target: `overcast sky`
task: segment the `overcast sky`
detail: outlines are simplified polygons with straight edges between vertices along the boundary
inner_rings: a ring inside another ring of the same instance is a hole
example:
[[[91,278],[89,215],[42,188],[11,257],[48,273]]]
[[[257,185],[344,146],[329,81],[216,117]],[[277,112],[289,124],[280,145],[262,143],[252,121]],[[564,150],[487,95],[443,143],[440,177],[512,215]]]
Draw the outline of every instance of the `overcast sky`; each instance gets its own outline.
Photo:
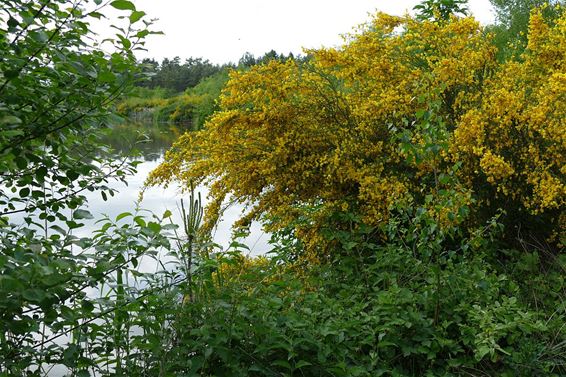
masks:
[[[367,21],[370,13],[380,11],[400,15],[412,10],[419,0],[285,0],[135,0],[136,7],[147,12],[153,18],[159,18],[154,27],[164,32],[165,36],[154,36],[149,39],[146,45],[148,52],[138,54],[139,58],[152,57],[160,60],[165,57],[179,56],[183,59],[190,57],[203,57],[215,63],[237,62],[246,51],[259,56],[272,49],[280,53],[300,53],[303,46],[308,48],[340,45],[340,35],[351,31],[353,27]],[[494,18],[489,0],[469,0],[469,7],[475,17],[485,24],[492,22]]]

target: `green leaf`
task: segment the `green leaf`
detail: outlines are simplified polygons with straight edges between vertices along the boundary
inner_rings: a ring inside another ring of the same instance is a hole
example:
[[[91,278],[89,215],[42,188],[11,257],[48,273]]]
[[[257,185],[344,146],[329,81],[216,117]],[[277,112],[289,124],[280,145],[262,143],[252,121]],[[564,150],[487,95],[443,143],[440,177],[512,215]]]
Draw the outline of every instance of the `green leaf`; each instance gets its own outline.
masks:
[[[35,175],[37,180],[41,182],[43,182],[48,172],[47,168],[44,166],[42,166],[36,170]]]
[[[151,33],[147,30],[142,30],[135,34],[137,35],[134,35],[138,38],[143,38],[150,34]]]
[[[452,178],[448,175],[444,174],[440,174],[439,177],[439,182],[444,185],[449,183],[451,179]]]
[[[84,311],[90,312],[94,311],[94,307],[93,303],[87,300],[83,300],[81,303],[81,306]]]
[[[300,360],[295,366],[296,369],[299,369],[305,366],[309,366],[313,364],[309,362],[304,360]]]
[[[161,229],[161,225],[155,222],[149,222],[147,225],[147,227],[155,233],[159,233]]]
[[[123,213],[122,213],[116,216],[116,220],[115,221],[117,222],[129,216],[134,216],[129,212],[125,212]]]
[[[72,181],[76,180],[80,176],[79,172],[78,172],[74,170],[69,170],[67,171],[66,172],[66,176]]]
[[[292,368],[288,361],[284,360],[277,360],[273,362],[273,366],[274,365],[280,366],[288,370],[291,370]]]
[[[52,229],[63,235],[66,235],[67,233],[64,229],[57,225],[54,225],[49,228]]]
[[[70,344],[67,349],[63,352],[63,364],[70,367],[74,365],[75,364],[80,352],[80,346],[79,346],[75,344]]]
[[[134,219],[135,222],[141,227],[146,227],[146,222],[144,220],[141,216],[136,216]]]
[[[18,125],[22,123],[21,119],[15,116],[3,116],[0,120],[0,124],[1,126],[12,125]],[[5,135],[5,131],[3,131],[3,135]]]
[[[27,168],[28,161],[25,158],[21,157],[16,157],[15,160],[16,165],[19,169],[23,169],[22,170]]]
[[[94,11],[88,14],[88,16],[98,19],[104,18],[104,15],[98,12]]]
[[[73,216],[74,219],[92,219],[94,218],[92,214],[89,211],[81,209],[78,209],[74,211]]]
[[[117,78],[116,79],[116,75],[111,72],[105,71],[99,73],[98,78],[101,82],[106,83],[110,83],[114,82]]]
[[[125,0],[116,0],[112,2],[111,1],[110,5],[115,8],[121,10],[129,10],[134,11],[136,10],[135,6],[131,1]]]
[[[486,355],[492,351],[492,349],[486,345],[481,345],[477,348],[476,352],[475,357],[476,355],[476,360],[479,361],[483,359]]]
[[[60,309],[62,318],[69,320],[74,320],[76,317],[76,312],[72,309],[71,308],[66,306],[62,306]]]
[[[125,49],[129,49],[131,46],[131,41],[126,38],[123,36],[122,35],[118,35],[118,37],[120,40],[122,44]]]
[[[74,221],[70,220],[71,221],[66,221],[66,225],[70,228],[68,229],[76,229],[81,227],[85,225],[84,224],[80,224]]]
[[[19,23],[15,18],[11,17],[10,17],[7,23],[9,27],[15,27],[19,25]]]
[[[6,131],[2,131],[2,136],[6,138],[10,138],[12,137],[24,135],[22,130],[4,130]]]
[[[30,189],[27,187],[23,187],[25,188],[22,188],[19,192],[20,197],[27,197],[30,193]]]
[[[140,20],[142,17],[146,15],[146,13],[142,11],[133,11],[129,18],[132,25],[133,24]]]
[[[38,31],[36,32],[32,32],[29,34],[32,39],[40,43],[45,43],[49,38],[47,34],[43,31]]]
[[[22,294],[23,298],[27,300],[34,303],[38,303],[44,300],[46,296],[44,291],[37,289],[26,289]]]
[[[22,288],[22,284],[17,280],[10,276],[6,275],[0,275],[0,289],[7,291],[14,292],[18,291]]]

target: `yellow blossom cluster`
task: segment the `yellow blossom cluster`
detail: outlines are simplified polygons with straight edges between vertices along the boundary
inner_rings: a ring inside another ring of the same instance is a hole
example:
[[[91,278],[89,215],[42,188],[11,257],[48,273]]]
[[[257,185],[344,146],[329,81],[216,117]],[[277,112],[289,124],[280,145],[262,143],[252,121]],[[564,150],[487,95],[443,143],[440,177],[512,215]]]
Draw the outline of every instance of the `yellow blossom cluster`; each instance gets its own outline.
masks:
[[[503,182],[507,178],[511,176],[514,172],[513,168],[500,156],[492,154],[491,151],[488,150],[483,156],[480,161],[480,165],[482,169],[485,173],[487,177],[487,182],[494,184],[498,182]]]
[[[213,201],[208,210],[209,219],[216,219],[226,195],[252,205],[242,223],[266,214],[274,228],[292,225],[305,214],[304,208],[317,208],[317,212],[309,215],[309,229],[298,230],[316,241],[317,219],[344,208],[356,207],[368,224],[379,225],[389,219],[392,205],[417,200],[450,184],[437,181],[440,174],[450,174],[455,162],[460,163],[458,192],[464,195],[451,201],[455,208],[436,212],[445,223],[458,206],[470,204],[473,195],[485,191],[477,185],[492,185],[498,195],[509,195],[534,213],[564,207],[565,87],[566,18],[551,28],[535,17],[530,32],[535,35],[524,60],[498,65],[490,38],[473,18],[453,18],[450,22],[442,23],[378,14],[374,20],[346,39],[342,47],[308,51],[308,61],[272,62],[243,71],[234,71],[221,97],[220,110],[207,123],[204,130],[183,135],[167,154],[164,162],[150,176],[148,184],[165,184],[173,180],[209,184]],[[415,150],[423,150],[424,159],[410,158],[411,148],[400,148],[400,141],[408,131]],[[443,137],[424,135],[422,130],[434,130],[435,120],[442,120]],[[433,110],[434,118],[418,115]]]
[[[485,202],[512,203],[514,210],[521,210],[533,216],[545,217],[546,225],[549,229],[554,228],[555,232],[564,232],[565,223],[560,224],[560,215],[566,203],[566,19],[563,15],[552,27],[546,24],[540,12],[534,12],[531,17],[528,48],[518,61],[510,61],[501,65],[495,73],[485,82],[481,102],[477,107],[469,109],[460,119],[454,132],[450,149],[454,161],[462,161],[465,167],[460,172],[463,179],[475,184],[479,199]],[[483,189],[484,195],[479,194],[482,188],[478,185],[487,185],[496,189],[495,193]]]
[[[262,256],[254,257],[237,254],[227,261],[221,261],[218,265],[218,269],[213,274],[213,280],[219,284],[234,282],[239,282],[243,281],[242,276],[248,274],[255,269],[256,272],[263,271],[268,271],[270,268],[270,262],[266,257]],[[250,275],[257,279],[261,274],[258,273]],[[260,283],[263,281],[256,281],[253,283]]]

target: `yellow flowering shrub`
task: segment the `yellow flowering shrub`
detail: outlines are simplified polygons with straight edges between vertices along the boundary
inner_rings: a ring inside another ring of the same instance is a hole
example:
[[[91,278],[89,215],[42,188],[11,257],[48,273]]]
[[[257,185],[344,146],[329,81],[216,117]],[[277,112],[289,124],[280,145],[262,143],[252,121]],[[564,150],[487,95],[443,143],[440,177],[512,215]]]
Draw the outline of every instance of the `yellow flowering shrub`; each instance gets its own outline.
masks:
[[[455,18],[442,23],[379,14],[355,34],[347,36],[342,47],[308,51],[310,58],[307,62],[273,62],[242,72],[233,71],[221,98],[220,109],[208,122],[204,130],[183,135],[166,155],[165,160],[150,176],[148,184],[164,184],[175,181],[209,184],[213,200],[207,211],[210,222],[215,221],[226,196],[251,205],[242,223],[267,214],[274,229],[296,223],[308,208],[317,208],[316,213],[309,213],[306,229],[297,229],[309,243],[316,244],[319,221],[332,212],[354,207],[369,225],[379,225],[390,219],[392,206],[405,202],[425,203],[423,199],[449,187],[463,196],[450,201],[456,207],[470,204],[483,185],[494,186],[494,195],[511,196],[535,214],[564,207],[564,84],[565,20],[550,28],[534,19],[531,32],[536,35],[524,62],[511,62],[498,67],[490,38],[473,18]],[[437,179],[443,175],[452,175],[455,162],[460,162],[459,184]],[[460,221],[439,208],[433,210],[440,224]],[[403,135],[409,135],[410,148],[401,148]]]
[[[513,168],[500,156],[492,154],[491,151],[487,151],[483,156],[480,161],[480,165],[482,169],[485,173],[487,177],[487,182],[494,184],[499,181],[499,182],[503,182],[506,178],[511,176],[514,172]]]
[[[213,273],[213,281],[225,283],[241,282],[247,279],[242,279],[242,276],[248,274],[256,279],[263,275],[258,271],[268,271],[270,268],[270,261],[264,256],[253,257],[240,254],[229,259],[229,263],[224,262],[219,264],[219,267],[217,271]],[[261,278],[260,281],[254,281],[254,283],[262,283]]]
[[[528,46],[520,61],[505,62],[486,82],[480,104],[466,112],[459,121],[453,135],[450,148],[453,160],[465,162],[460,172],[462,179],[466,180],[477,192],[477,197],[484,203],[493,202],[518,216],[532,216],[543,221],[547,229],[553,229],[555,234],[564,231],[565,223],[560,224],[560,213],[564,211],[566,191],[566,19],[563,15],[552,27],[546,24],[539,12],[534,12],[531,17]],[[485,190],[486,186],[495,190]]]

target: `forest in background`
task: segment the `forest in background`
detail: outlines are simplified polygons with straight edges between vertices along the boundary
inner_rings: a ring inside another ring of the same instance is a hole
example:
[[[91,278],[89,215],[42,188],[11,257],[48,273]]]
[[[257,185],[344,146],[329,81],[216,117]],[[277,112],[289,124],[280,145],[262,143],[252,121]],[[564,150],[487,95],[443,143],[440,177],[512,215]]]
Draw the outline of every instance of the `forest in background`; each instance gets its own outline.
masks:
[[[562,2],[494,1],[498,23],[483,27],[467,15],[466,0],[426,0],[416,7],[415,17],[378,14],[339,48],[310,50],[301,58],[270,53],[258,60],[247,54],[238,65],[218,67],[200,59],[137,62],[134,53],[154,31],[145,13],[128,0],[114,0],[107,5],[121,12],[111,55],[95,45],[85,45],[91,24],[103,20],[104,4],[97,0],[83,2],[7,0],[0,14],[0,170],[3,189],[0,198],[0,376],[411,376],[562,376],[566,374],[565,208],[566,18]],[[121,156],[103,143],[104,134],[118,119],[115,114],[189,123],[191,130],[180,137],[147,182],[148,186],[181,182],[187,190],[180,224],[171,223],[171,212],[148,214],[142,210],[99,220],[93,237],[79,237],[73,232],[91,218],[84,193],[89,190],[112,202],[111,180],[126,181],[138,163],[130,156]],[[230,200],[249,204],[228,250],[211,243],[210,232]],[[272,249],[265,257],[249,258],[241,241],[251,220],[259,219],[272,234]],[[141,258],[152,258],[162,269],[153,274],[138,270]],[[213,201],[205,210],[195,186],[207,184]]]

